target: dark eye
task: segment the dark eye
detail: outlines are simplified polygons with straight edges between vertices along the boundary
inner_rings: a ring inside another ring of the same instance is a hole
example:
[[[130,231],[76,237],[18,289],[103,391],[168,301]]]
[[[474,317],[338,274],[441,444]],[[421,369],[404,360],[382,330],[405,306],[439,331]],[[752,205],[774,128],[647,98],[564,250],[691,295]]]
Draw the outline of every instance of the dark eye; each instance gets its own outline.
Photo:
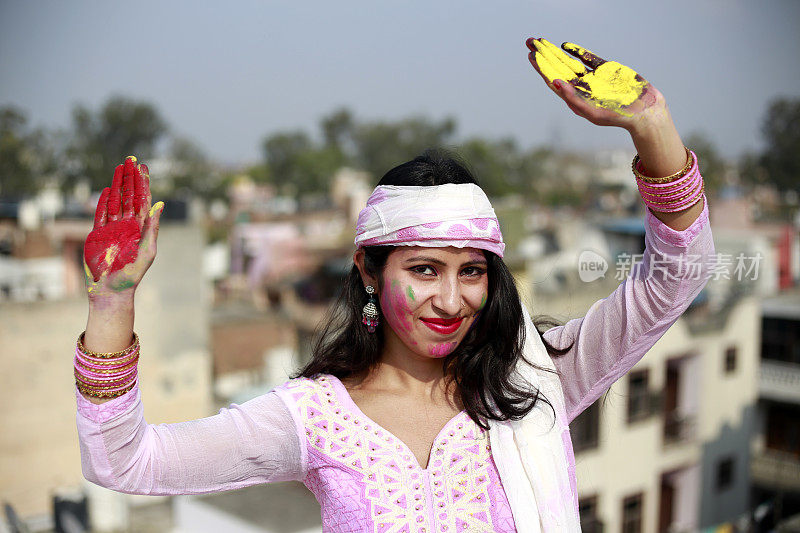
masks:
[[[478,267],[470,266],[472,267],[466,267],[462,272],[466,275],[472,277],[479,277],[487,271],[485,269]]]
[[[435,275],[435,270],[431,266],[427,265],[419,265],[417,266],[411,267],[411,271],[418,274],[425,275]]]

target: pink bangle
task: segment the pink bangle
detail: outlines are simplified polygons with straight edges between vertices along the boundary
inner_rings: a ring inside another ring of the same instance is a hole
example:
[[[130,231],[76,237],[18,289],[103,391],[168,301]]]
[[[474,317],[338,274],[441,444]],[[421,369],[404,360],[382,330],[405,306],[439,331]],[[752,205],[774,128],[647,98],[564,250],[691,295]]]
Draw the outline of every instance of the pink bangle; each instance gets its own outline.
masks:
[[[672,182],[661,184],[652,184],[637,178],[637,186],[641,189],[657,194],[668,194],[683,189],[689,184],[697,180],[700,175],[699,172],[693,172],[681,178]]]
[[[699,174],[695,174],[694,178],[689,183],[683,184],[683,186],[677,190],[666,193],[662,193],[646,189],[645,187],[640,184],[639,189],[640,193],[643,197],[647,196],[653,203],[668,203],[680,200],[698,189],[699,186],[702,182],[702,178]]]
[[[79,336],[75,351],[74,364],[74,370],[75,384],[82,394],[92,397],[105,398],[113,398],[124,394],[132,389],[138,381],[138,362],[140,354],[140,348],[138,336],[134,332],[134,341],[129,347],[122,351],[110,353],[98,353],[87,350],[82,344],[83,334]]]
[[[84,354],[80,353],[77,349],[75,355],[78,360],[84,367],[99,370],[113,370],[122,368],[127,366],[132,362],[138,359],[139,353],[138,349],[127,356],[121,359],[114,364],[104,363],[98,363],[87,359]]]
[[[76,380],[87,387],[98,388],[116,387],[130,383],[138,374],[137,370],[134,372],[121,378],[110,380],[99,380],[87,378],[87,377],[80,374],[76,371],[75,373]]]
[[[651,210],[659,212],[675,212],[684,210],[693,205],[704,196],[704,183],[700,173],[696,154],[686,148],[689,160],[683,170],[672,176],[664,178],[649,178],[641,173],[642,164],[638,157],[634,158],[632,167],[637,181],[637,186],[644,202]]]
[[[649,201],[645,199],[645,204],[649,206],[653,211],[662,212],[674,212],[681,211],[690,207],[699,201],[704,195],[704,185],[702,185],[696,194],[689,197],[686,201],[672,205],[660,205]]]
[[[96,365],[99,367],[110,367],[122,365],[136,357],[140,351],[138,345],[134,350],[123,356],[111,359],[103,358],[96,358],[86,354],[76,347],[75,352],[84,363]]]
[[[139,360],[138,356],[134,358],[126,364],[114,367],[98,367],[94,365],[90,365],[83,362],[76,354],[75,359],[75,368],[79,368],[83,373],[96,374],[102,376],[124,373],[129,370],[136,367]]]

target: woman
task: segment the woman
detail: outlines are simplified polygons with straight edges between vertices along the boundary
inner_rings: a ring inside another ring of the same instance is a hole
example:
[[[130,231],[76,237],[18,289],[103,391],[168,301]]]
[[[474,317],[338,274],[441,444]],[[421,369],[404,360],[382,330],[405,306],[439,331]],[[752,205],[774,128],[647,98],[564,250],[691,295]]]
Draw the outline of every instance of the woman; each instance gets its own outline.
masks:
[[[714,251],[703,187],[695,156],[681,144],[662,94],[634,71],[566,42],[562,47],[580,62],[543,39],[528,39],[529,59],[548,85],[577,114],[595,124],[622,127],[629,131],[638,153],[633,169],[647,207],[645,259],[609,297],[595,303],[584,317],[539,334],[519,300],[514,283],[502,260],[505,246],[491,204],[466,170],[452,160],[424,155],[386,173],[359,217],[353,267],[333,315],[316,345],[312,360],[296,377],[267,394],[204,419],[155,427],[144,422],[135,371],[140,346],[133,332],[133,292],[154,258],[161,206],[151,208],[147,169],[130,158],[117,168],[111,188],[103,192],[85,250],[90,309],[87,327],[76,348],[77,417],[84,475],[93,482],[123,492],[147,494],[198,494],[281,480],[302,480],[320,501],[325,531],[578,531],[577,490],[568,424],[634,365],[682,313],[706,283],[706,276],[689,275],[684,263],[687,254],[709,256]]]

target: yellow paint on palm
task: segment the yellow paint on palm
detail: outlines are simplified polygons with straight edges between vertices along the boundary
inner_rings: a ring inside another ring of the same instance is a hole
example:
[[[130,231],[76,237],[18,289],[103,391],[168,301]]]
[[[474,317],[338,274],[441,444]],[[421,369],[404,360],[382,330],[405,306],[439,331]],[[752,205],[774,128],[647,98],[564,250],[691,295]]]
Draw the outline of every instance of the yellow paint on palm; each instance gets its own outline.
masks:
[[[579,62],[545,39],[534,40],[534,45],[537,51],[536,62],[545,78],[551,83],[556,79],[562,79],[570,82],[576,90],[593,101],[600,107],[614,111],[625,116],[633,116],[625,108],[640,98],[648,82],[637,75],[635,71],[624,65],[613,61],[604,62],[591,72]],[[564,47],[572,53],[585,58],[597,57],[584,48],[572,43],[565,43]]]
[[[590,90],[583,92],[603,107],[615,110],[627,116],[632,114],[623,112],[621,108],[630,105],[640,98],[648,82],[640,77],[637,77],[637,73],[628,67],[612,60],[601,65],[596,69],[581,78],[588,86]]]
[[[106,252],[104,261],[110,268],[119,251],[119,245],[111,245]]]

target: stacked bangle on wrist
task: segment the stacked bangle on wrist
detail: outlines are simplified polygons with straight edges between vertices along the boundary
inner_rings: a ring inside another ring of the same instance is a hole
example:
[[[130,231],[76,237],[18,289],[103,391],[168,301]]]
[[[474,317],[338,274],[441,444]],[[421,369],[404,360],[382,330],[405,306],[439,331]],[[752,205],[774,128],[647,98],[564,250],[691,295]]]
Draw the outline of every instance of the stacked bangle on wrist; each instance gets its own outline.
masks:
[[[74,363],[74,373],[77,387],[84,395],[101,398],[113,398],[124,394],[132,389],[136,382],[138,374],[137,367],[140,348],[138,336],[134,333],[134,342],[127,348],[118,352],[104,353],[94,352],[86,349],[83,343],[83,332],[77,340]]]
[[[687,162],[683,169],[677,173],[670,176],[657,178],[645,176],[642,172],[642,165],[638,155],[633,158],[632,169],[635,176],[640,193],[644,201],[652,210],[662,212],[675,212],[683,210],[693,205],[702,198],[704,191],[703,179],[700,174],[696,155],[686,147]]]

